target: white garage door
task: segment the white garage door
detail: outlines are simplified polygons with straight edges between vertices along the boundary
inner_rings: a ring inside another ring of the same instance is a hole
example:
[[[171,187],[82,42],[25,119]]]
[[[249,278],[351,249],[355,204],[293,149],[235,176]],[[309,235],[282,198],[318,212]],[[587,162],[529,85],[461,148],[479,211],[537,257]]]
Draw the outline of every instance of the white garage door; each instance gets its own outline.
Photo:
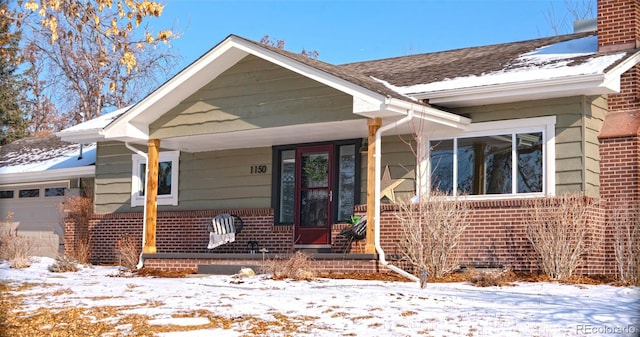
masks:
[[[19,222],[18,234],[33,239],[33,248],[32,255],[55,257],[62,249],[64,231],[61,224],[61,215],[60,206],[68,192],[69,185],[67,181],[22,185],[8,185],[0,186],[0,218],[4,219],[10,211],[14,214],[12,221]]]

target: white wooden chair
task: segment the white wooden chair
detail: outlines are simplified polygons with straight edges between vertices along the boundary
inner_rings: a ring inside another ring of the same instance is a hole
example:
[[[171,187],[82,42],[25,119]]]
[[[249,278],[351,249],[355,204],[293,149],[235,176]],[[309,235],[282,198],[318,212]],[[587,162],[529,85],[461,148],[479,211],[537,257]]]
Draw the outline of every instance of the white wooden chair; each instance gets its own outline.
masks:
[[[213,249],[224,244],[230,243],[235,241],[235,236],[241,232],[243,225],[243,221],[239,216],[225,213],[216,216],[212,219],[211,223],[206,226],[209,233],[209,243],[207,247],[209,249]]]

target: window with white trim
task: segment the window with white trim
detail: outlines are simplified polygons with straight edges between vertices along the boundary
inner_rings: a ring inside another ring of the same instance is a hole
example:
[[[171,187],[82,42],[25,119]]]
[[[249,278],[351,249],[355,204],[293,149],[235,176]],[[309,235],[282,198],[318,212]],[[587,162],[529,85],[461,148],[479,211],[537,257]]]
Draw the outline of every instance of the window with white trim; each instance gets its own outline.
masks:
[[[179,151],[159,152],[158,186],[157,199],[157,205],[178,205],[178,187],[179,165]],[[145,202],[146,174],[146,161],[144,157],[137,154],[132,154],[132,179],[131,202],[131,207],[139,206],[143,206]]]
[[[478,123],[470,125],[465,132],[449,138],[429,139],[429,175],[428,182],[430,190],[438,190],[454,195],[484,196],[485,197],[510,195],[515,196],[530,195],[553,195],[555,190],[554,165],[555,149],[555,117],[541,117],[520,120]]]

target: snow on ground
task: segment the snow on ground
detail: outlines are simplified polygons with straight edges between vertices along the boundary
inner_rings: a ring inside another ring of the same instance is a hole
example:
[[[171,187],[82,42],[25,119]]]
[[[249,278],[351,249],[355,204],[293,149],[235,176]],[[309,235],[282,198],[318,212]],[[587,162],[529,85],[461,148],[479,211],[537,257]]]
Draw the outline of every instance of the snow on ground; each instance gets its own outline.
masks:
[[[307,326],[294,335],[300,336],[529,336],[635,336],[640,330],[640,288],[602,285],[569,285],[545,282],[535,283],[517,283],[513,286],[479,288],[466,283],[428,284],[427,289],[420,289],[416,283],[375,281],[320,279],[313,281],[275,281],[261,275],[240,279],[229,276],[214,276],[179,278],[113,277],[119,273],[117,267],[84,266],[76,273],[51,273],[46,268],[55,262],[48,258],[34,258],[31,267],[24,269],[10,269],[6,262],[0,264],[0,282],[38,284],[19,291],[27,297],[24,309],[33,310],[40,308],[122,306],[121,314],[141,314],[149,317],[149,324],[191,326],[196,330],[185,332],[165,332],[157,335],[166,337],[223,336],[240,336],[248,334],[247,321],[239,320],[227,328],[197,330],[197,326],[206,325],[209,319],[199,315],[176,315],[181,313],[209,311],[216,315],[232,318],[248,316],[268,321],[278,317],[288,316],[293,321]],[[273,331],[274,336],[282,335]]]

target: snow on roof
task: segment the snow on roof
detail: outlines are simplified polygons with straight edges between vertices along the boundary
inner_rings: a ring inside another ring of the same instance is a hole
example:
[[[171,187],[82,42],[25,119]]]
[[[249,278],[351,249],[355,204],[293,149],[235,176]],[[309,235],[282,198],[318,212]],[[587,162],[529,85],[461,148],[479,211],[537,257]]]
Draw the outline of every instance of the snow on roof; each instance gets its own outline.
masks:
[[[548,80],[573,76],[602,74],[607,68],[625,56],[625,52],[607,55],[597,55],[597,36],[591,36],[552,44],[521,55],[501,70],[478,75],[471,75],[454,78],[446,78],[442,81],[406,86],[395,86],[387,82],[371,77],[382,83],[391,89],[405,95],[456,89],[541,80]]]
[[[0,174],[26,173],[39,172],[60,169],[76,168],[95,164],[96,156],[96,144],[86,144],[84,145],[64,142],[55,136],[45,136],[43,137],[33,137],[22,139],[12,143],[0,147]],[[82,156],[80,156],[81,150],[82,146]]]
[[[60,135],[70,134],[78,132],[84,132],[101,130],[112,122],[129,109],[132,106],[128,106],[123,108],[116,110],[112,112],[105,113],[98,117],[65,129],[57,134]]]

